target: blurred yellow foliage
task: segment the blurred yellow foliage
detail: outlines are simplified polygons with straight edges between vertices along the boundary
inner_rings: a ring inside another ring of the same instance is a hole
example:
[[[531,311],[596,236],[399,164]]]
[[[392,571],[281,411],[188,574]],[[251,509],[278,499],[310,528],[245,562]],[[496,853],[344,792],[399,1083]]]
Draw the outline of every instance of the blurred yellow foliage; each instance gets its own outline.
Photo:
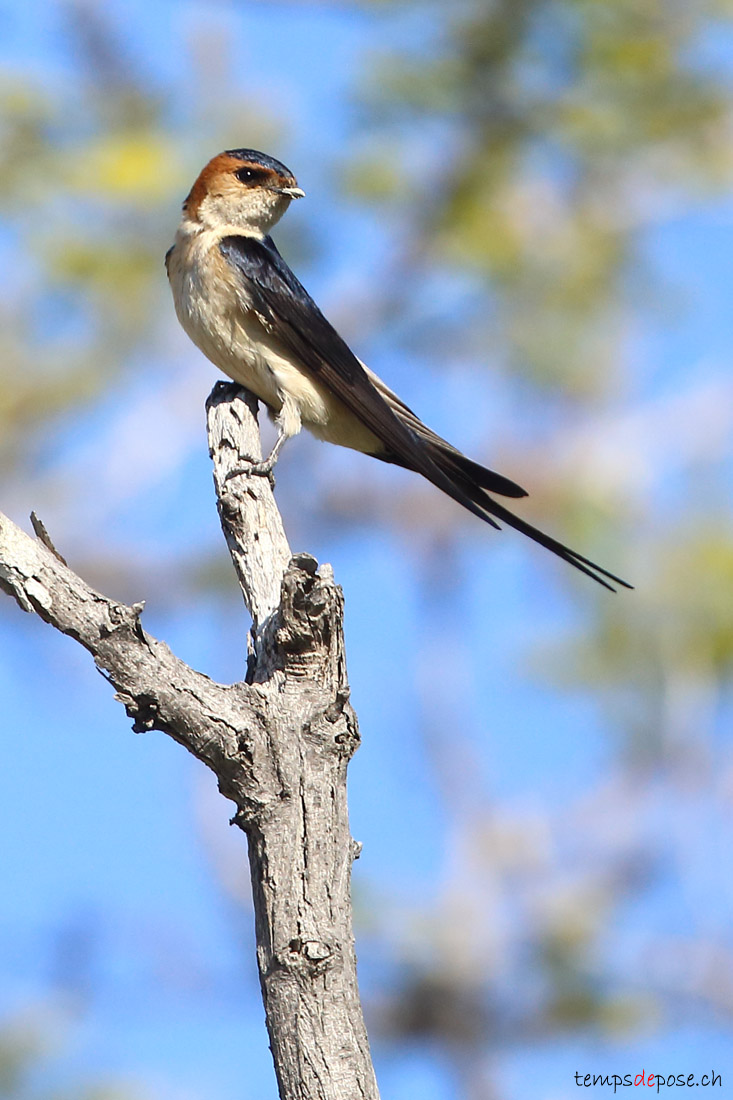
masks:
[[[130,200],[144,203],[163,199],[170,194],[176,184],[180,181],[182,169],[169,143],[164,140],[160,132],[111,134],[75,156],[70,169],[70,185],[76,189],[107,197],[111,201]]]

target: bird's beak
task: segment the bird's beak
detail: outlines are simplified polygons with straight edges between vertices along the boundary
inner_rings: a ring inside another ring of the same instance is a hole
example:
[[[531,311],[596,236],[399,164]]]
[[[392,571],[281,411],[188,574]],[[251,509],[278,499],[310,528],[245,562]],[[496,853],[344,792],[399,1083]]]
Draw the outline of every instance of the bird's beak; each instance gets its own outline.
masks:
[[[305,192],[301,188],[297,187],[282,187],[278,189],[280,193],[285,195],[290,198],[298,198],[305,197]]]

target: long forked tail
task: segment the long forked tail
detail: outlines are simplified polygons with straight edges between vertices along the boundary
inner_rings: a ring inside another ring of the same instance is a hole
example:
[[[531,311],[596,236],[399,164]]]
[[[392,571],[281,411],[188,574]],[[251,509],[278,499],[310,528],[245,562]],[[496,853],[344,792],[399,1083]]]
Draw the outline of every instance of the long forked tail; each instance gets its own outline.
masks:
[[[521,519],[497,502],[489,501],[486,509],[493,516],[530,538],[614,593],[616,590],[610,582],[632,590],[634,586]]]
[[[517,499],[527,495],[526,490],[507,478],[472,461],[425,425],[414,412],[375,375],[365,367],[371,381],[395,415],[424,446],[422,461],[413,454],[397,456],[389,452],[373,455],[384,461],[391,462],[419,472],[444,492],[481,519],[498,529],[500,520],[547,549],[612,592],[617,591],[610,582],[632,590],[632,585],[518,517],[496,501],[491,494]]]
[[[425,441],[428,445],[433,466],[438,468],[442,476],[435,481],[436,485],[486,522],[498,528],[497,519],[525,535],[612,592],[616,591],[614,584],[632,590],[632,585],[517,516],[489,495],[489,491],[506,496],[518,497],[526,494],[518,486],[467,458],[438,437]],[[432,481],[428,471],[420,471]]]
[[[611,591],[617,591],[610,582],[629,589],[634,586],[520,518],[489,496],[484,485],[492,474],[460,453],[456,454],[452,448],[435,446],[431,458],[445,472],[450,474],[458,489],[457,500],[465,496],[483,512],[482,518],[493,525],[499,520],[530,538]]]

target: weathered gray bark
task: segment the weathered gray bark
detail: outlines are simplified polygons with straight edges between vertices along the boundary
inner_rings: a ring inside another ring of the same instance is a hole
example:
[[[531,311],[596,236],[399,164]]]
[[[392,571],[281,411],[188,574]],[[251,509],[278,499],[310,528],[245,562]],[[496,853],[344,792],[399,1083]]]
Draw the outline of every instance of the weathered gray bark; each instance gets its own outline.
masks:
[[[221,792],[237,804],[234,820],[248,835],[260,980],[281,1100],[379,1100],[358,993],[351,918],[350,870],[358,850],[349,832],[345,769],[358,743],[357,723],[349,703],[342,630],[342,596],[329,569],[305,554],[291,558],[269,481],[262,477],[226,475],[261,456],[255,399],[232,384],[219,383],[208,401],[209,435],[221,521],[252,621],[247,682],[223,686],[185,665],[140,626],[141,605],[126,607],[95,592],[65,565],[44,537],[35,541],[0,514],[0,586],[28,610],[87,647],[139,730],[160,729],[175,739],[215,771]]]

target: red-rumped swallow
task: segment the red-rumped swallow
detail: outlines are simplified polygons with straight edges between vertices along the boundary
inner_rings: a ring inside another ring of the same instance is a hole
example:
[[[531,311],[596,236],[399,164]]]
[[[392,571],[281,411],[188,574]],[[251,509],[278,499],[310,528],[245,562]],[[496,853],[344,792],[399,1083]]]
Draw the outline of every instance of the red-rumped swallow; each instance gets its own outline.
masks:
[[[280,432],[268,460],[250,468],[252,473],[270,473],[284,442],[304,426],[320,439],[353,449],[419,473],[479,518],[498,528],[497,519],[518,530],[612,591],[610,581],[631,588],[625,581],[517,517],[489,494],[517,498],[528,495],[517,483],[474,462],[429,429],[353,352],[330,324],[283,259],[268,233],[294,200],[304,195],[292,173],[279,161],[249,148],[222,152],[205,166],[184,202],[180,227],[165,260],[178,318],[190,338],[218,368],[264,401]]]

